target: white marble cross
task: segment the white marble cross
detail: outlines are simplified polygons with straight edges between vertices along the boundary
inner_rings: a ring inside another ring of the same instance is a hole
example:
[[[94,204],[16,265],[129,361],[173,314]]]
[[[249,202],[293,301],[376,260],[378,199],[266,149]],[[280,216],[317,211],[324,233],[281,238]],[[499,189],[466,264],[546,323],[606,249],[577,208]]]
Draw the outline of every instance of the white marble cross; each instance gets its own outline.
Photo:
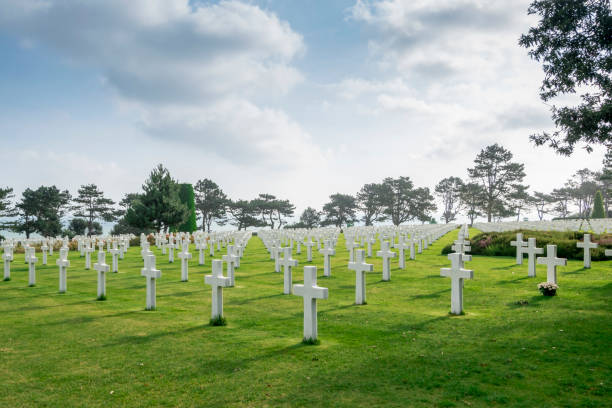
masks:
[[[156,258],[154,254],[150,251],[145,255],[144,266],[141,270],[141,275],[146,277],[146,310],[155,310],[156,306],[156,280],[161,277],[161,271],[156,268]]]
[[[47,241],[45,240],[42,245],[41,247],[42,257],[42,265],[47,265],[47,256],[49,248],[48,244],[47,246]]]
[[[324,276],[328,277],[331,276],[331,269],[330,256],[335,255],[335,251],[336,250],[331,247],[331,242],[328,240],[326,240],[324,249],[320,249],[319,251],[324,257]]]
[[[473,279],[473,271],[464,269],[463,261],[471,261],[471,255],[468,255],[460,253],[452,253],[447,256],[451,261],[451,268],[441,268],[441,276],[451,278],[451,313],[457,315],[463,314],[463,279]]]
[[[105,252],[99,250],[98,255],[98,262],[94,264],[94,268],[98,273],[98,279],[97,296],[98,300],[106,300],[106,273],[109,272],[110,268],[105,262]]]
[[[354,238],[352,237],[347,237],[346,244],[346,248],[349,252],[349,262],[353,262],[354,260],[354,251],[358,244],[359,243],[354,242]]]
[[[510,245],[516,247],[516,264],[518,265],[522,265],[523,261],[523,248],[527,245],[527,241],[523,241],[523,234],[521,233],[517,233],[516,236],[516,240],[510,242]]]
[[[64,247],[60,249],[59,257],[56,261],[57,266],[59,267],[59,292],[64,294],[67,290],[67,269],[70,265],[70,261],[68,259],[68,249]]]
[[[222,260],[226,262],[227,266],[227,276],[230,281],[229,287],[235,286],[235,269],[238,257],[234,253],[234,245],[227,245],[227,254],[222,256]]]
[[[35,286],[36,282],[36,263],[38,260],[35,255],[35,248],[33,247],[28,247],[27,249],[27,253],[26,260],[28,264],[29,278],[29,286]]]
[[[304,284],[293,284],[293,291],[295,295],[303,297],[304,309],[303,337],[305,341],[317,341],[317,299],[328,299],[328,288],[321,287],[317,286],[317,271],[316,266],[304,266]]]
[[[454,242],[451,248],[454,252],[461,253],[470,252],[471,249],[470,242],[461,238],[459,239],[454,241]]]
[[[303,244],[307,247],[307,262],[312,262],[312,248],[315,244],[312,240],[311,236],[310,238],[309,236],[309,240]]]
[[[547,265],[547,282],[557,284],[557,266],[567,266],[567,259],[563,258],[557,258],[557,245],[546,245],[547,257],[537,257],[537,263],[540,264]]]
[[[178,256],[181,260],[181,281],[185,282],[188,281],[188,263],[191,258],[192,260],[192,254],[188,252],[189,248],[189,247],[188,243],[187,243],[183,245],[183,249],[178,255]]]
[[[543,248],[536,248],[536,238],[528,238],[528,244],[523,251],[523,252],[528,254],[528,277],[536,277],[536,259],[535,255],[543,254],[544,250]]]
[[[355,255],[356,258],[354,262],[349,262],[348,269],[355,271],[356,275],[356,283],[355,304],[360,305],[366,303],[366,283],[365,272],[373,272],[373,265],[365,263],[365,251],[362,249],[357,249]]]
[[[173,263],[174,261],[174,253],[175,245],[172,239],[171,239],[167,246],[169,259],[169,263]]]
[[[396,257],[396,253],[389,250],[389,242],[383,241],[381,245],[381,250],[377,252],[377,256],[382,258],[383,274],[383,281],[390,281],[390,259]]]
[[[85,244],[87,245],[83,248],[83,252],[85,253],[85,269],[87,270],[91,269],[91,255],[95,250],[95,248],[88,244]]]
[[[291,294],[292,282],[292,267],[297,267],[298,261],[292,258],[291,250],[290,246],[283,249],[283,259],[279,262],[283,267],[284,279],[284,283],[283,294]]]
[[[372,257],[372,245],[376,243],[376,239],[374,235],[370,236],[366,239],[367,247],[367,255],[368,257]]]
[[[211,241],[209,243],[209,254],[211,258],[214,257],[215,247],[215,241],[211,239]]]
[[[207,247],[206,242],[205,240],[199,240],[196,245],[196,249],[199,253],[198,262],[199,265],[204,265],[205,263],[205,252],[204,252]]]
[[[230,283],[229,278],[223,276],[223,260],[214,259],[212,262],[212,275],[205,275],[205,283],[212,286],[212,319],[221,318],[223,317],[223,287],[228,287]]]
[[[411,260],[415,260],[415,250],[416,240],[413,238],[411,238],[410,241],[410,258]]]
[[[121,250],[117,247],[117,242],[115,241],[114,240],[112,249],[109,250],[109,252],[112,256],[112,272],[117,273],[118,273],[118,258],[120,254]]]
[[[4,281],[10,281],[10,264],[13,260],[13,250],[12,246],[8,245],[4,245],[4,252],[2,258],[4,262]]]
[[[591,256],[590,249],[598,248],[598,244],[591,242],[591,234],[584,234],[583,242],[577,242],[577,248],[584,248],[583,264],[584,268],[591,268]]]
[[[405,250],[409,248],[410,247],[403,236],[400,236],[399,241],[395,246],[399,251],[399,268],[401,269],[405,269]]]
[[[274,243],[272,249],[272,257],[274,258],[275,266],[275,272],[278,273],[280,272],[280,267],[281,253],[283,250],[280,243]]]

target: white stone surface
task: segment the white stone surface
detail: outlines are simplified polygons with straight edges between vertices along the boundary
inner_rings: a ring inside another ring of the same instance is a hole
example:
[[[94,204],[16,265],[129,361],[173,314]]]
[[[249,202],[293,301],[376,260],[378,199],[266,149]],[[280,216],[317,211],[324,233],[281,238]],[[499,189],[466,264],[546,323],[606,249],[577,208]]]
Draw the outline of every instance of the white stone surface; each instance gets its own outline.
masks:
[[[328,277],[331,276],[331,266],[330,257],[336,254],[335,249],[332,248],[330,240],[326,240],[324,246],[324,248],[319,250],[319,251],[324,257],[324,276]]]
[[[283,272],[284,276],[283,277],[284,283],[283,294],[291,294],[292,286],[292,268],[298,266],[298,261],[292,258],[291,250],[290,246],[283,249],[283,258],[281,262],[280,262],[283,267]]]
[[[28,281],[29,286],[35,286],[36,282],[36,263],[38,260],[35,255],[35,247],[28,247],[26,251],[26,261],[28,264],[28,271],[29,283]]]
[[[239,257],[234,254],[234,245],[227,245],[227,254],[222,256],[222,260],[226,262],[227,268],[227,277],[229,278],[230,282],[229,286],[231,287],[235,286],[235,270]]]
[[[591,234],[584,234],[583,242],[577,242],[577,248],[583,248],[584,252],[583,259],[583,264],[584,268],[591,268],[591,256],[590,249],[598,248],[598,244],[591,241]]]
[[[161,277],[161,271],[156,268],[156,258],[154,254],[150,251],[145,255],[144,264],[144,268],[141,269],[141,275],[146,278],[146,310],[154,310],[156,307],[156,280]]]
[[[366,277],[365,272],[373,272],[373,265],[365,263],[365,251],[362,249],[357,249],[355,255],[355,261],[348,264],[348,269],[355,271],[356,275],[356,281],[355,304],[360,305],[366,303]]]
[[[56,261],[56,263],[59,268],[59,292],[64,294],[67,290],[67,269],[70,265],[70,261],[68,259],[68,249],[64,247],[60,249],[59,257]]]
[[[181,281],[185,282],[188,281],[188,264],[190,259],[192,259],[192,254],[188,252],[189,248],[189,244],[187,243],[183,245],[183,247],[182,251],[178,254],[178,256],[181,260]]]
[[[105,259],[106,254],[102,250],[98,254],[98,263],[94,264],[94,268],[98,273],[98,282],[97,293],[98,299],[106,295],[106,273],[108,273],[110,269],[109,265],[106,264]]]
[[[527,247],[527,242],[523,240],[523,234],[521,233],[517,233],[516,236],[516,240],[510,242],[510,245],[516,247],[516,264],[518,265],[522,265],[523,261],[523,249],[526,245]]]
[[[557,245],[546,245],[547,257],[537,257],[537,264],[547,265],[547,282],[557,284],[557,266],[567,266],[567,259],[557,257]]]
[[[389,250],[389,242],[383,241],[381,245],[381,250],[376,252],[378,257],[382,258],[383,275],[382,278],[383,281],[390,281],[390,259],[396,257],[396,253]]]
[[[304,340],[317,340],[318,335],[317,312],[317,299],[328,299],[328,288],[321,287],[317,286],[317,271],[316,266],[304,266],[304,283],[293,285],[293,291],[295,295],[303,297],[304,311],[303,336]]]
[[[468,270],[463,268],[465,261],[470,261],[472,256],[460,253],[452,253],[447,256],[451,261],[451,268],[441,268],[441,276],[447,277],[451,278],[451,313],[458,315],[463,313],[463,283],[464,279],[473,279],[473,270]]]
[[[211,315],[212,319],[219,317],[223,317],[223,287],[228,287],[230,283],[229,278],[223,276],[223,260],[213,259],[212,262],[212,275],[205,275],[205,284],[212,286],[212,311]]]
[[[528,238],[528,245],[523,250],[523,252],[528,254],[528,277],[536,277],[536,255],[543,254],[544,250],[543,248],[536,248],[536,238]]]

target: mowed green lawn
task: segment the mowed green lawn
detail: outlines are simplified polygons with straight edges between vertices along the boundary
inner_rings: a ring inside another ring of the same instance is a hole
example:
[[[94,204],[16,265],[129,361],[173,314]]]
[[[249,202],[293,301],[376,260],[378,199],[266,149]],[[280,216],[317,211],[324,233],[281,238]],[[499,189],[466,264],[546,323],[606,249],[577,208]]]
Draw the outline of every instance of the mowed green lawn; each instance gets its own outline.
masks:
[[[318,266],[319,285],[329,287],[329,300],[319,302],[319,345],[302,345],[302,297],[282,295],[283,275],[276,273],[260,238],[252,237],[236,276],[236,287],[224,290],[226,327],[210,327],[211,289],[202,282],[211,265],[207,252],[205,267],[197,266],[197,252],[193,250],[188,282],[180,282],[180,262],[171,263],[155,249],[162,276],[157,285],[157,311],[145,312],[145,278],[139,275],[142,262],[137,246],[131,248],[118,274],[108,273],[106,301],[95,301],[97,272],[84,270],[84,259],[71,252],[67,294],[58,294],[57,251],[46,266],[37,266],[37,287],[27,287],[27,267],[20,253],[12,264],[12,281],[0,283],[0,407],[231,406],[243,407],[312,406],[348,407],[363,406],[404,407],[436,406],[593,407],[612,406],[612,261],[597,262],[587,271],[577,261],[559,269],[560,294],[553,298],[541,297],[536,286],[546,275],[544,266],[538,266],[538,278],[527,278],[527,265],[516,266],[513,258],[476,257],[466,265],[474,270],[475,280],[465,281],[464,316],[450,316],[450,279],[439,277],[439,269],[450,264],[439,250],[458,234],[454,230],[400,270],[394,260],[390,282],[383,282],[379,258],[369,258],[376,271],[367,275],[367,305],[354,306],[354,273],[347,269],[348,256],[342,236],[332,263],[332,278],[322,278],[323,257],[316,252],[313,264]],[[304,247],[294,274],[294,283],[300,283],[307,252]]]

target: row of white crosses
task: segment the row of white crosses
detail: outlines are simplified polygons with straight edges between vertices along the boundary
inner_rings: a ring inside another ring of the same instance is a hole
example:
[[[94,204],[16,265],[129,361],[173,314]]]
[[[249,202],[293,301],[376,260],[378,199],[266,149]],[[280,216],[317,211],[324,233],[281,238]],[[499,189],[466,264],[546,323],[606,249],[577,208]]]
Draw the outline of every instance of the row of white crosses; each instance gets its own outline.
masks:
[[[521,265],[523,261],[523,255],[525,252],[528,256],[528,277],[536,277],[536,263],[547,265],[547,282],[553,283],[557,284],[556,266],[567,266],[567,259],[563,258],[557,258],[557,245],[547,245],[546,251],[547,257],[536,257],[536,255],[540,255],[544,252],[543,248],[537,248],[536,243],[536,238],[528,238],[527,242],[523,241],[523,233],[517,233],[516,240],[511,241],[510,245],[516,247],[516,264]],[[598,247],[598,244],[591,242],[591,234],[584,234],[583,242],[577,242],[577,247],[584,249],[583,258],[583,264],[584,268],[591,268],[591,255],[590,250]],[[606,256],[612,256],[612,250],[605,250]]]
[[[566,232],[592,231],[597,234],[601,234],[607,232],[612,232],[612,219],[608,218],[604,219],[592,219],[588,220],[584,219],[541,221],[511,222],[489,223],[475,223],[473,227],[485,232],[504,232],[520,230],[555,231]]]
[[[463,284],[465,279],[473,279],[474,275],[473,270],[464,269],[464,262],[472,260],[470,255],[464,253],[470,250],[469,241],[465,240],[470,236],[466,225],[459,229],[458,238],[454,243],[453,248],[455,252],[449,254],[448,258],[451,262],[451,268],[442,268],[440,272],[441,276],[451,278],[451,314],[459,315],[463,313]]]

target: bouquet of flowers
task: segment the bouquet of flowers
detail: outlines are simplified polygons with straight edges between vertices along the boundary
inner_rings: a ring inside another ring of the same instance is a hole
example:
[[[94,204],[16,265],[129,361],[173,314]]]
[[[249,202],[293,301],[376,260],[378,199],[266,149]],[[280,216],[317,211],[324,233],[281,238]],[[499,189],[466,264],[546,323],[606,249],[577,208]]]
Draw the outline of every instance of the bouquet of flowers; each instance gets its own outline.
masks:
[[[559,288],[557,284],[549,282],[543,282],[538,284],[538,288],[541,293],[545,296],[555,296],[556,294],[557,289]]]

